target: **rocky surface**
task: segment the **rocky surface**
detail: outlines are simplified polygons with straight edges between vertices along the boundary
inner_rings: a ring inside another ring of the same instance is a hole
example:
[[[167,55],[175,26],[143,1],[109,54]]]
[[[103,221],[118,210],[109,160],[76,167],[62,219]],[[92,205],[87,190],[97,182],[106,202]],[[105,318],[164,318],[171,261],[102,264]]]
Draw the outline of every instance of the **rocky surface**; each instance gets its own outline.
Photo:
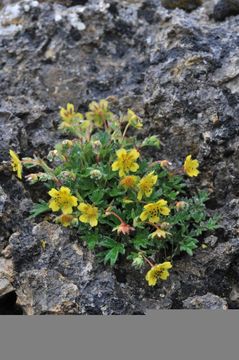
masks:
[[[202,5],[202,0],[161,0],[161,4],[167,9],[172,9],[179,8],[187,11],[191,11]]]
[[[228,16],[237,15],[239,14],[239,0],[221,0],[215,5],[214,12],[214,19],[218,21],[221,21],[228,17]]]
[[[214,22],[213,17],[213,1],[206,1],[190,14],[180,9],[168,10],[161,6],[159,0],[130,0],[126,1],[94,0],[76,2],[23,0],[4,7],[0,11],[0,242],[0,313],[53,314],[142,314],[151,309],[180,308],[198,306],[202,308],[216,306],[234,308],[239,308],[238,282],[239,246],[239,86],[238,48],[239,16],[231,17],[223,22]],[[77,240],[77,234],[41,219],[37,223],[27,219],[33,202],[42,194],[42,186],[29,187],[26,181],[21,182],[16,179],[7,163],[9,147],[15,149],[21,156],[44,155],[62,137],[57,131],[59,107],[70,101],[80,110],[85,110],[90,100],[109,97],[113,108],[120,111],[130,106],[145,118],[145,133],[157,133],[165,146],[156,156],[178,162],[189,153],[198,158],[201,165],[201,175],[193,184],[210,190],[210,199],[207,204],[209,213],[219,212],[221,216],[220,226],[212,237],[207,236],[200,241],[208,246],[204,249],[199,248],[193,257],[183,256],[175,260],[174,269],[169,280],[149,289],[144,279],[145,268],[140,274],[126,265],[113,269],[97,264],[94,254],[89,253]]]
[[[185,309],[196,309],[215,310],[224,310],[228,309],[227,302],[223,299],[218,296],[215,295],[210,293],[207,293],[207,294],[203,296],[199,296],[191,297],[183,301],[183,305]]]

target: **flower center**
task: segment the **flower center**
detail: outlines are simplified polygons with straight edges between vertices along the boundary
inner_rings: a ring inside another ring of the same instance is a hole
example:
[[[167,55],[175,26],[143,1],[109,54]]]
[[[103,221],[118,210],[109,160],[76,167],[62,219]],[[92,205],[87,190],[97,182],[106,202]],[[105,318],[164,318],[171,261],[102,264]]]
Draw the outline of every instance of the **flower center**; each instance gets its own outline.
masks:
[[[158,280],[161,276],[163,272],[163,270],[155,270],[154,274],[153,275],[154,279]]]

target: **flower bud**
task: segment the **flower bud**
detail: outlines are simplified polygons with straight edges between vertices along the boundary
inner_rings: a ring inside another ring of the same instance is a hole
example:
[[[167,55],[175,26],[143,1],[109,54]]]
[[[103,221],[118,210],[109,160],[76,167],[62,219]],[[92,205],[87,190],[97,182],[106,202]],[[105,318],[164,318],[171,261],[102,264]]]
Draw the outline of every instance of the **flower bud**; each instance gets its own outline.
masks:
[[[91,178],[94,179],[100,179],[102,178],[102,174],[100,170],[94,169],[95,170],[91,170],[90,175]]]
[[[141,254],[138,254],[138,256],[134,258],[132,265],[136,268],[141,268],[144,264],[144,260]]]
[[[69,140],[64,140],[62,143],[63,146],[67,146],[69,148],[73,146],[73,141]]]
[[[38,175],[36,174],[28,174],[30,175],[26,175],[26,180],[32,184],[36,183],[38,180]]]
[[[63,171],[59,174],[58,178],[63,181],[68,180],[68,179],[75,180],[76,176],[73,172],[69,171]]]
[[[52,150],[48,153],[47,158],[49,161],[53,161],[56,156],[58,155],[58,151],[56,150]]]
[[[102,147],[102,143],[98,140],[97,140],[93,142],[93,148],[95,152],[99,152],[99,151],[101,148]]]
[[[187,203],[183,201],[177,201],[175,207],[176,205],[176,210],[178,211],[186,207],[187,205]]]

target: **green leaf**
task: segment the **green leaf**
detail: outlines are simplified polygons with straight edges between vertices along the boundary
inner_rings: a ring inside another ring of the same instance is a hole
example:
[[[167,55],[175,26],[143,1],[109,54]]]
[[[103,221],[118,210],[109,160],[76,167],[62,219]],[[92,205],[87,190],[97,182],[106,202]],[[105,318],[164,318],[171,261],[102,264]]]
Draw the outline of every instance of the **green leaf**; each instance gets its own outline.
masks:
[[[119,254],[123,254],[125,253],[125,249],[123,244],[116,243],[118,244],[116,245],[108,251],[107,251],[105,256],[104,259],[104,263],[110,262],[110,265],[113,266],[116,262],[119,256]]]
[[[101,241],[100,245],[101,245],[108,248],[112,248],[117,246],[118,244],[118,242],[117,242],[111,238],[106,236],[103,236],[103,241]]]
[[[89,195],[89,197],[93,204],[98,205],[101,203],[105,193],[103,189],[97,189],[92,193],[94,194]]]
[[[149,232],[143,231],[142,232],[137,234],[134,238],[133,241],[133,245],[135,249],[139,251],[139,250],[147,248],[148,244],[149,244],[148,233]]]
[[[180,251],[184,251],[190,255],[191,257],[193,254],[193,249],[194,251],[197,247],[198,240],[192,237],[188,236],[187,237],[186,236],[182,242],[180,242]]]
[[[215,216],[211,218],[206,222],[205,223],[204,225],[207,229],[208,230],[212,231],[213,230],[218,228],[219,227],[219,223],[218,225],[220,218],[220,216],[216,216],[218,215]]]
[[[102,145],[109,145],[110,143],[110,136],[107,132],[103,131],[98,131],[97,133],[92,136],[92,138],[94,141],[98,140],[100,141]]]
[[[48,203],[42,200],[40,200],[39,203],[34,204],[33,207],[30,212],[31,215],[27,218],[30,219],[34,218],[42,214],[51,211],[48,205]]]
[[[86,234],[84,237],[84,239],[86,242],[88,246],[89,250],[94,250],[95,246],[98,244],[99,240],[99,234],[93,233],[94,234],[89,233],[91,234]]]
[[[116,188],[113,188],[109,193],[109,195],[113,197],[117,197],[125,194],[125,190],[120,189]]]
[[[154,147],[158,149],[160,148],[160,141],[156,135],[151,135],[153,136],[147,137],[145,138],[142,144],[142,147],[149,146]]]

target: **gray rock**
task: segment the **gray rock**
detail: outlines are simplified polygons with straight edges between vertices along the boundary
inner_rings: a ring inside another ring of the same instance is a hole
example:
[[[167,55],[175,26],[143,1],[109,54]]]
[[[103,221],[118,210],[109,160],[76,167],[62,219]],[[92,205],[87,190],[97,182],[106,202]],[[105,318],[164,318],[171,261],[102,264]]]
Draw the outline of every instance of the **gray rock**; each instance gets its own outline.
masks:
[[[19,286],[17,290],[18,300],[26,315],[53,314],[57,315],[70,314],[79,314],[80,312],[77,301],[79,294],[79,290],[75,284],[65,278],[55,270],[40,269],[42,270],[34,270],[22,272],[18,280],[19,282]]]
[[[14,289],[9,280],[7,276],[2,273],[0,273],[0,298],[5,295],[13,291],[14,291]]]
[[[3,215],[5,204],[6,204],[7,196],[2,187],[0,185],[0,221],[2,221]],[[0,236],[0,252],[1,252],[6,244],[6,241],[3,235],[1,233]]]
[[[73,313],[80,314],[88,313],[95,314],[111,314],[133,312],[135,308],[130,305],[130,299],[127,300],[127,295],[123,296],[120,287],[116,285],[116,280],[111,271],[101,269],[95,262],[93,256],[84,249],[79,246],[77,242],[71,242],[69,231],[66,230],[57,225],[46,222],[42,222],[32,228],[28,228],[25,232],[18,233],[14,233],[9,240],[12,248],[12,256],[14,265],[15,275],[14,282],[19,303],[27,314]]]
[[[0,219],[3,213],[3,210],[6,202],[7,196],[4,191],[2,187],[0,185]]]
[[[219,0],[219,2],[215,5],[214,9],[214,13],[213,15],[215,20],[220,21],[226,20],[225,19],[226,17],[239,14],[239,0]]]
[[[237,308],[239,307],[239,289],[238,285],[234,285],[232,288],[229,298],[230,301],[232,305],[232,307]]]
[[[198,296],[190,297],[183,301],[183,307],[186,309],[195,309],[216,310],[227,310],[228,308],[227,302],[223,299],[218,296],[211,293],[208,293],[202,296]]]
[[[7,259],[3,257],[0,257],[0,273],[7,277],[9,281],[13,282],[14,277],[13,264],[13,263],[11,259]]]
[[[209,236],[204,239],[204,243],[212,247],[214,247],[216,244],[218,240],[218,238],[216,236],[212,235]]]
[[[7,245],[4,249],[4,250],[1,251],[1,255],[7,259],[10,259],[12,256],[12,249],[11,245]]]
[[[161,0],[162,5],[166,8],[168,9],[172,9],[179,8],[187,11],[191,11],[202,5],[202,0]]]
[[[10,259],[6,259],[2,257],[0,257],[0,298],[14,291],[14,289],[13,284],[12,286],[14,276],[13,273],[13,264],[11,260]],[[0,312],[1,314],[1,310]]]

